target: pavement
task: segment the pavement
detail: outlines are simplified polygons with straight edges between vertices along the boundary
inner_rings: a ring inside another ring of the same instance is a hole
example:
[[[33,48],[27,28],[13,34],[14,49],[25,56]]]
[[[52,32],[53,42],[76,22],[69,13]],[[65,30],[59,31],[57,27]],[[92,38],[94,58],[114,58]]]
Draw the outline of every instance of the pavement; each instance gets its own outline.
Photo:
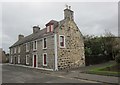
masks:
[[[93,81],[78,79],[74,78],[70,78],[63,76],[59,75],[55,75],[55,72],[49,71],[45,71],[38,69],[24,67],[20,66],[5,64],[3,64],[2,67],[2,83],[100,83],[98,82]]]
[[[53,83],[98,83],[113,84],[118,84],[119,82],[119,81],[118,77],[104,76],[91,74],[81,73],[81,70],[77,70],[76,68],[76,70],[62,71],[57,71],[55,72],[51,71],[47,71],[36,69],[23,67],[21,66],[7,65],[3,65],[3,82],[15,82],[15,79],[17,83],[22,82],[30,82],[28,83],[33,82],[38,82]],[[14,77],[12,77],[13,79],[14,81],[9,80],[11,76],[12,75],[13,76],[14,74]],[[81,68],[84,69],[85,71],[86,67],[85,69],[83,68]],[[13,74],[10,75],[10,73],[11,73]],[[31,76],[32,78],[32,79],[30,78]],[[28,80],[25,79],[29,78],[28,79]],[[5,79],[8,78],[9,78],[9,79]],[[7,72],[7,76],[6,74]],[[11,72],[12,71],[14,72]],[[21,76],[22,75],[24,76]]]

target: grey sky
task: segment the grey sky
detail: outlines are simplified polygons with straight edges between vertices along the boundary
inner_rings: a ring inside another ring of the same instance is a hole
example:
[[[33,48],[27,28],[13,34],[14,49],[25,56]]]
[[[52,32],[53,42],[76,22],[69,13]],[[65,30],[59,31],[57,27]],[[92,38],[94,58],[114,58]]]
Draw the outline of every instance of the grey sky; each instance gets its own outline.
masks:
[[[92,35],[100,35],[104,34],[105,30],[105,29],[110,31],[111,32],[115,35],[119,34],[118,33],[117,20],[118,22],[118,11],[117,2],[66,2],[43,2],[27,3],[23,2],[19,3],[12,2],[2,3],[2,48],[7,51],[9,46],[16,42],[19,34],[30,35],[28,34],[32,33],[32,26],[34,25],[38,25],[42,28],[44,28],[46,23],[50,21],[52,19],[57,20],[59,21],[63,19],[63,11],[65,7],[65,4],[71,5],[74,12],[74,15],[75,21],[77,25],[80,29],[83,35],[87,34]]]

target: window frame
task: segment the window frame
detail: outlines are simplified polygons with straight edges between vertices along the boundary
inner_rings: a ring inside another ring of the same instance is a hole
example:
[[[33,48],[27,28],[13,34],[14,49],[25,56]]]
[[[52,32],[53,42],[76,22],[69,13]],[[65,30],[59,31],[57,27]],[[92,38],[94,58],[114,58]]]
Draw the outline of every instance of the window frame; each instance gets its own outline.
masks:
[[[20,64],[20,55],[18,55],[18,64]]]
[[[29,47],[28,49],[29,46],[28,45],[29,43],[27,41],[26,46],[26,52],[29,52]]]
[[[14,53],[16,53],[16,47],[14,47]]]
[[[37,50],[37,40],[36,40],[34,41],[33,42],[33,51]],[[36,45],[36,49],[35,46],[35,44]],[[36,41],[36,44],[35,43]]]
[[[48,63],[47,58],[47,53],[43,53],[43,66],[47,66],[47,61]],[[46,64],[44,64],[44,55],[46,55]]]
[[[47,28],[47,32],[50,32],[50,25],[48,25]]]
[[[59,47],[61,48],[65,48],[66,47],[65,43],[65,36],[64,35],[59,35]],[[60,40],[61,36],[63,36],[64,38],[64,43],[63,41],[64,45],[65,46],[61,46],[61,44]]]
[[[26,65],[30,65],[29,64],[28,60],[30,56],[28,55],[26,55]]]
[[[52,32],[53,31],[53,27],[55,26],[51,25],[50,26],[50,32]]]
[[[54,26],[55,25],[51,24],[47,26],[47,32],[52,32],[54,27]]]
[[[10,54],[13,54],[13,48],[10,49]]]
[[[18,48],[18,53],[20,53],[21,49],[19,45]]]
[[[13,60],[13,56],[11,56],[10,59],[10,63],[14,62],[13,61],[12,58]]]
[[[43,45],[43,49],[47,49],[47,38],[46,37],[42,39]],[[44,45],[44,39],[46,39],[46,47],[44,47],[45,43]]]

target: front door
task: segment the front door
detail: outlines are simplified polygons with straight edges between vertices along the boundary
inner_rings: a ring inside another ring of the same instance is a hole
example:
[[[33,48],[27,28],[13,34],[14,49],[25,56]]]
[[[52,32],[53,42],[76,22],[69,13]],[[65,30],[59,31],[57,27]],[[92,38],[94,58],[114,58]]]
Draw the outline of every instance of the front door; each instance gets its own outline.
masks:
[[[15,64],[17,64],[17,57],[15,57]]]
[[[34,55],[34,67],[36,67],[36,55]]]

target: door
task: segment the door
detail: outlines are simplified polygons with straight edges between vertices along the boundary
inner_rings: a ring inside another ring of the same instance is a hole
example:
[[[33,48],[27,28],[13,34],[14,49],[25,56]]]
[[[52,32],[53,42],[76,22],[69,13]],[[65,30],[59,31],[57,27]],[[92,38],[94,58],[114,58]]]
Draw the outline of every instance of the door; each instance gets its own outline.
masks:
[[[15,64],[17,64],[17,57],[15,57]]]
[[[36,55],[34,55],[34,67],[36,67]]]

